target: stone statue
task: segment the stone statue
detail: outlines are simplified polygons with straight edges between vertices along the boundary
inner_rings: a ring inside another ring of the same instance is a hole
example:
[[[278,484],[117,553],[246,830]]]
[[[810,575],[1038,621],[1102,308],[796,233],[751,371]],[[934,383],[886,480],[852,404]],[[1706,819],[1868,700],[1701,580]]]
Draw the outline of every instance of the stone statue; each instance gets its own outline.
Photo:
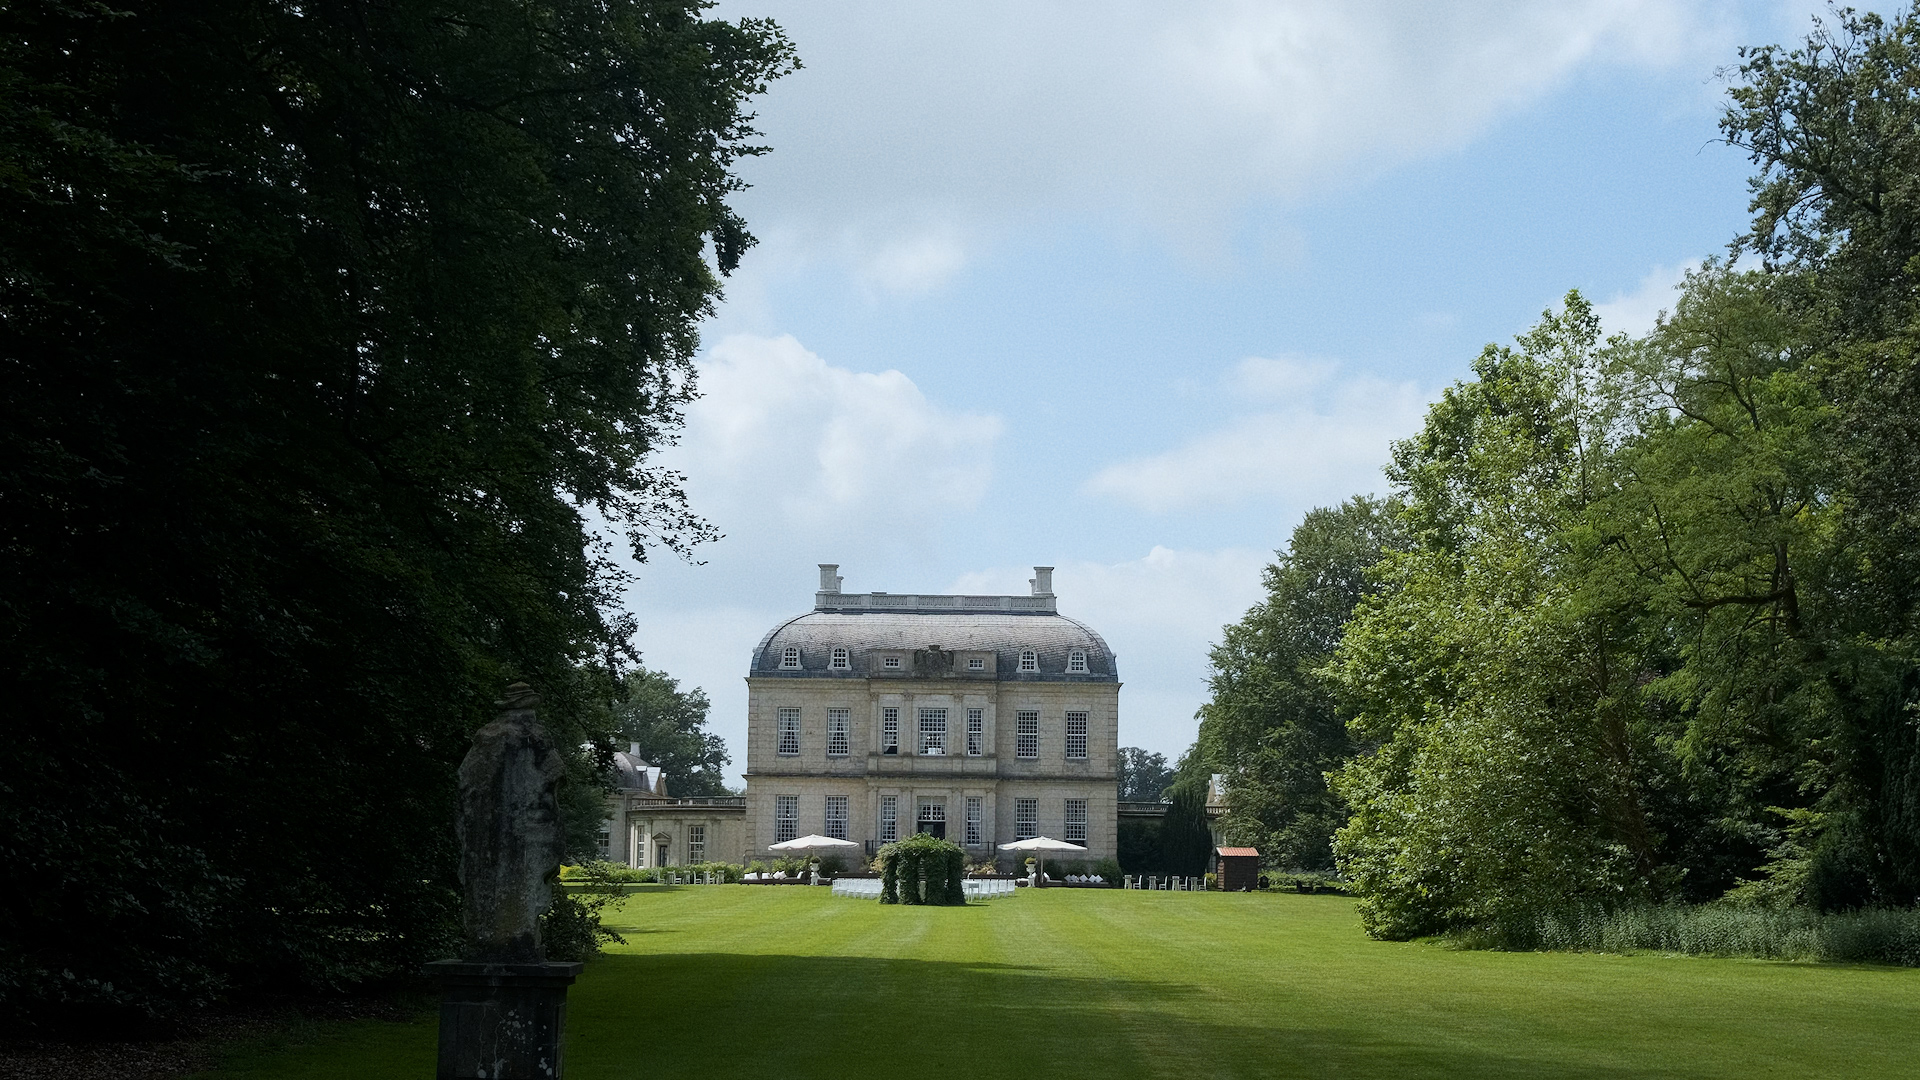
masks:
[[[466,958],[469,962],[526,964],[544,961],[538,922],[551,903],[551,891],[565,849],[554,788],[566,765],[535,716],[539,698],[525,682],[508,686],[499,717],[478,731],[458,771],[460,805],[456,828],[461,853],[460,877],[465,893]]]

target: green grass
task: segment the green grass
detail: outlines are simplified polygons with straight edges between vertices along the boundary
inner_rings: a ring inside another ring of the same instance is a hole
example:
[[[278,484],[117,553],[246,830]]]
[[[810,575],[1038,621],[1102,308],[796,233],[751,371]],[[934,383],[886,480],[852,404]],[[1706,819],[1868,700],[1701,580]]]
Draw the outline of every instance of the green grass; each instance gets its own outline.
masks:
[[[720,886],[645,891],[608,912],[630,943],[592,962],[571,995],[566,1073],[573,1080],[634,1077],[935,1078],[1324,1077],[1815,1078],[1920,1077],[1920,970],[1642,955],[1473,952],[1366,940],[1345,897],[1046,890],[961,908],[892,907],[826,895],[826,889]],[[292,1046],[254,1048],[214,1075],[224,1080],[305,1077],[431,1077],[435,1028],[430,1018],[414,1024],[352,1024]]]

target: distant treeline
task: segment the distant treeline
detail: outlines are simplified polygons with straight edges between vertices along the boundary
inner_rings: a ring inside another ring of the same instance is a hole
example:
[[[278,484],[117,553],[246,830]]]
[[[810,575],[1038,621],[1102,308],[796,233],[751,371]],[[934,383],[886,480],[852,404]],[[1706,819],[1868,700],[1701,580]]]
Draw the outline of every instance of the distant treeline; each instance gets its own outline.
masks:
[[[1537,926],[1546,912],[1712,901],[1831,910],[1913,906],[1920,892],[1920,180],[1920,6],[1895,21],[1840,11],[1799,47],[1746,50],[1721,128],[1755,163],[1751,229],[1687,279],[1668,314],[1648,334],[1605,338],[1586,300],[1575,293],[1512,346],[1489,346],[1392,454],[1391,495],[1309,513],[1266,576],[1267,598],[1224,634],[1189,771],[1227,774],[1231,833],[1291,867],[1339,870],[1359,897],[1367,929],[1382,937]]]

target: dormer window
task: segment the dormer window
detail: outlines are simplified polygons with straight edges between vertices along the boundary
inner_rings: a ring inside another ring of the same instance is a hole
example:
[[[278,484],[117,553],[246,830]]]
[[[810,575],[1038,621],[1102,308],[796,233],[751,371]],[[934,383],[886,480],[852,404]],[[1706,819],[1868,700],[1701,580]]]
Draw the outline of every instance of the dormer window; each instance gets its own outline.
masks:
[[[985,670],[985,659],[982,657],[969,657],[967,663],[967,668],[971,671],[981,671]]]
[[[1070,651],[1066,669],[1068,673],[1088,673],[1086,651],[1077,649]]]
[[[801,652],[797,646],[789,646],[784,648],[780,667],[784,670],[797,670],[801,668]]]
[[[901,666],[901,658],[898,656],[886,656],[882,662],[882,666],[887,669],[899,669]]]
[[[1035,672],[1039,670],[1037,654],[1033,649],[1020,652],[1019,663],[1019,672]]]
[[[849,651],[845,648],[833,648],[829,666],[831,670],[850,670],[850,665]]]

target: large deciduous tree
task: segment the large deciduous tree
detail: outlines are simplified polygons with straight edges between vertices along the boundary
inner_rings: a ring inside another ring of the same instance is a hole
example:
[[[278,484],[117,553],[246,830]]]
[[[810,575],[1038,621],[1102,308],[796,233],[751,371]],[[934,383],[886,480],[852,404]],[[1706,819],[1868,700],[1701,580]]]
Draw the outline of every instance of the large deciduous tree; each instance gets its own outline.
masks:
[[[1121,801],[1161,802],[1167,787],[1174,781],[1174,770],[1163,754],[1151,753],[1136,747],[1121,747],[1118,752],[1116,771],[1117,796]]]
[[[663,673],[638,667],[624,676],[624,697],[612,707],[620,739],[636,745],[641,758],[663,770],[670,793],[676,796],[712,796],[729,794],[722,771],[730,759],[723,738],[705,729],[711,703],[702,688],[681,689],[677,680]]]
[[[1604,549],[1584,519],[1607,480],[1604,463],[1610,430],[1593,387],[1601,345],[1590,309],[1575,293],[1512,349],[1489,347],[1474,365],[1476,378],[1451,388],[1431,410],[1422,433],[1395,445],[1392,474],[1404,499],[1411,549],[1388,557],[1385,590],[1361,603],[1340,644],[1334,674],[1358,738],[1375,747],[1342,767],[1334,786],[1353,812],[1335,841],[1340,865],[1360,895],[1363,919],[1372,933],[1399,938],[1467,924],[1504,924],[1572,897],[1643,895],[1662,884],[1661,834],[1653,793],[1665,771],[1639,693],[1638,639],[1617,581],[1596,570]]]
[[[336,983],[405,968],[439,948],[453,914],[449,849],[454,764],[503,683],[534,682],[559,745],[609,744],[609,681],[630,627],[614,602],[621,575],[592,523],[609,522],[633,552],[685,548],[711,534],[648,454],[671,437],[693,389],[694,326],[751,239],[726,202],[738,157],[757,152],[744,103],[793,64],[788,43],[770,23],[710,21],[690,2],[247,0],[113,5],[27,0],[0,8],[0,402],[0,643],[16,724],[0,768],[0,992],[9,1001],[152,1008],[205,998],[236,982]],[[592,813],[594,761],[582,751],[571,762],[566,804]]]
[[[1211,650],[1210,698],[1200,711],[1198,745],[1201,755],[1224,775],[1229,808],[1225,823],[1229,839],[1257,846],[1271,863],[1298,869],[1331,870],[1333,832],[1346,821],[1346,807],[1327,785],[1326,774],[1342,766],[1356,748],[1322,669],[1330,660],[1356,603],[1377,589],[1367,573],[1387,551],[1400,546],[1396,503],[1359,496],[1337,507],[1316,509],[1307,515],[1262,575],[1267,597],[1224,631],[1221,642]]]

